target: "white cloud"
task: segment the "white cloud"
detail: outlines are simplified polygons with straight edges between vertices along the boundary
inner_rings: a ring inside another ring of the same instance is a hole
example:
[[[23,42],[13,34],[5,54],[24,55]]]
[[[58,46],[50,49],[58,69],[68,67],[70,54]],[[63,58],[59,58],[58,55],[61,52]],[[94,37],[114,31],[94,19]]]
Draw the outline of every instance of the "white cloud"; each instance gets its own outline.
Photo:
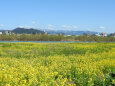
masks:
[[[0,29],[4,29],[5,25],[4,24],[0,24]]]
[[[53,27],[53,25],[49,24],[48,27]]]
[[[86,29],[89,31],[91,31],[91,28]]]
[[[4,27],[6,25],[0,24],[0,27]]]
[[[105,30],[106,28],[104,26],[100,26],[99,29]]]
[[[55,25],[50,24],[45,28],[48,29],[52,30],[54,26]]]
[[[75,26],[73,26],[71,27],[77,29],[79,27]]]
[[[38,25],[36,21],[32,21],[31,23],[33,28],[38,28]]]
[[[19,28],[25,28],[28,29],[33,27],[31,26],[19,26]]]
[[[33,24],[36,24],[36,22],[34,21],[30,22]]]
[[[78,27],[77,26],[67,25],[62,25],[62,28],[73,29],[77,29]]]

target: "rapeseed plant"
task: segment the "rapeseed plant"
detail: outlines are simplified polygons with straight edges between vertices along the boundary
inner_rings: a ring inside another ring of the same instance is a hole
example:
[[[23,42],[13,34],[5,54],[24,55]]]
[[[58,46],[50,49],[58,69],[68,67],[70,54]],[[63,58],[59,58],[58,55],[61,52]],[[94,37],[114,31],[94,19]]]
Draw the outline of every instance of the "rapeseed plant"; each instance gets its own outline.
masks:
[[[115,74],[115,43],[50,43],[43,43],[45,44],[37,43],[0,43],[0,86],[95,86],[104,86],[115,85],[115,77],[111,76],[110,73]]]

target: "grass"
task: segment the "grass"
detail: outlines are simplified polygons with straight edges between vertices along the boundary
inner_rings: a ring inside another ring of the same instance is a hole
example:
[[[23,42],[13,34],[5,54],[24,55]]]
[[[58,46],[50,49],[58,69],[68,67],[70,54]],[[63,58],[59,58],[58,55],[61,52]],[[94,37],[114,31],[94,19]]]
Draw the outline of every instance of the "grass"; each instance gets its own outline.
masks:
[[[0,86],[110,86],[115,85],[115,43],[0,43]]]

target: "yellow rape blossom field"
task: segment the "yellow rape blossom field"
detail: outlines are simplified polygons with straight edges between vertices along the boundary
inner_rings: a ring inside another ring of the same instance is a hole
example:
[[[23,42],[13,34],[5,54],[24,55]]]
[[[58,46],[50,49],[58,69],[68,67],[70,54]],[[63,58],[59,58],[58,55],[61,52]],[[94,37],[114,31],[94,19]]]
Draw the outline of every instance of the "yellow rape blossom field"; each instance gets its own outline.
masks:
[[[115,43],[0,43],[0,86],[115,86]]]

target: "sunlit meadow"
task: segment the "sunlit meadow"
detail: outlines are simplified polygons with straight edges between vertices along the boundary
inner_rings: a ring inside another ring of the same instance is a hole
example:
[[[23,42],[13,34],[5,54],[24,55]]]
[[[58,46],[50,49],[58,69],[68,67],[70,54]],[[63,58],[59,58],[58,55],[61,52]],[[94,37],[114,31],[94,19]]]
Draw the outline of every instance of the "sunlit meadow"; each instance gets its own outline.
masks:
[[[115,86],[115,43],[0,43],[0,86]]]

